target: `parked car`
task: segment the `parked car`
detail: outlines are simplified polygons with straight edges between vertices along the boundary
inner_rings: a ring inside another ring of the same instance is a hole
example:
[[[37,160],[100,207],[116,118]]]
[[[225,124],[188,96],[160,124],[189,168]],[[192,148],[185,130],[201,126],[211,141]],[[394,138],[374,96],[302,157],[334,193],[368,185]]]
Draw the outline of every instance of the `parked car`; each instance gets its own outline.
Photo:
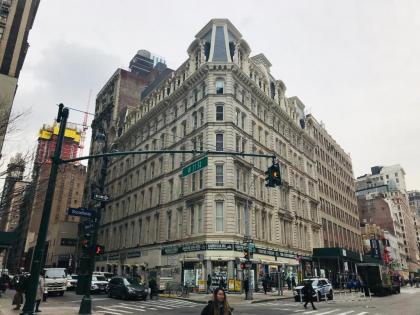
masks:
[[[104,276],[96,275],[92,275],[91,288],[91,292],[94,293],[107,292],[108,285],[108,281],[107,280]]]
[[[298,284],[294,289],[293,295],[294,294],[295,301],[300,301],[300,299],[304,300],[304,294],[302,291],[305,282],[310,281],[314,290],[315,290],[315,294],[313,296],[315,300],[317,299],[322,300],[325,296],[330,300],[334,299],[333,298],[333,289],[331,284],[328,279],[324,278],[312,278],[308,279],[304,279],[302,283]]]
[[[93,272],[93,276],[101,276],[105,277],[108,282],[114,277],[114,274],[109,272]]]
[[[140,283],[137,278],[115,277],[110,280],[108,287],[108,296],[111,298],[134,299],[139,299],[146,300],[147,296],[147,291],[143,284]]]
[[[78,277],[77,275],[68,275],[67,278],[67,290],[73,290],[77,287]]]

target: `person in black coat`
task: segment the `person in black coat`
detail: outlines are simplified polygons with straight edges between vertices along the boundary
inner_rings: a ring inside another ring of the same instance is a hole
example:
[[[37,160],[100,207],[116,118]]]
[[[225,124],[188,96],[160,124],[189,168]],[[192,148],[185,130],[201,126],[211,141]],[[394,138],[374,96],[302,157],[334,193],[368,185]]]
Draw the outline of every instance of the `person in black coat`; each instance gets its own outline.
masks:
[[[213,299],[210,301],[208,303],[204,308],[201,313],[201,315],[232,315],[233,310],[234,309],[229,306],[224,289],[219,287],[214,291],[213,295]]]
[[[304,286],[303,290],[305,301],[304,307],[307,308],[307,304],[310,303],[315,311],[316,309],[316,308],[313,303],[313,295],[316,294],[315,290],[313,289],[311,281],[307,281]]]

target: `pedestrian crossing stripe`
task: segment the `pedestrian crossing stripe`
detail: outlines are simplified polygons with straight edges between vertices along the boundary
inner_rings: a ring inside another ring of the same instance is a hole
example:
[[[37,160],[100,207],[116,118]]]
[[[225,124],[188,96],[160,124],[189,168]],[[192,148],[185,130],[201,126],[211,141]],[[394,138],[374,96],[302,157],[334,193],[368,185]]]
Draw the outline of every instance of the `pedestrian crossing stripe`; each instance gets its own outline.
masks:
[[[113,312],[113,314],[117,314],[124,313],[130,314],[133,312],[128,311],[118,310],[112,309],[114,308],[99,306],[95,306],[98,308],[105,310],[106,311],[103,313],[108,313]]]
[[[347,311],[346,311],[339,309],[332,309],[312,310],[300,309],[298,310],[294,310],[293,312],[297,314],[318,315],[365,315],[370,314],[367,312],[358,312],[353,310]],[[259,306],[280,306],[275,310],[282,311],[291,311],[291,309],[290,308],[286,308],[282,307],[286,304],[264,303],[255,303],[250,305]],[[291,304],[295,307],[296,305]],[[338,313],[335,312],[340,312]]]
[[[105,306],[96,306],[97,312],[106,314],[117,315],[131,314],[135,311],[143,312],[150,311],[157,311],[160,309],[171,310],[179,308],[195,307],[200,305],[193,302],[182,300],[168,300],[158,300],[137,302],[125,303],[121,303]]]

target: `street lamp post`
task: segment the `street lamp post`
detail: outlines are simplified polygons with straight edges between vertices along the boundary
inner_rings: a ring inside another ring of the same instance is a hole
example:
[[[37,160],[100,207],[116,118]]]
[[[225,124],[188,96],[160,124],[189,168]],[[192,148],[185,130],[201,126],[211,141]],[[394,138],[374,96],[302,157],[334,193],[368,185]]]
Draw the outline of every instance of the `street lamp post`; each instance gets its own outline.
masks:
[[[67,121],[69,114],[69,109],[65,108],[63,104],[60,104],[56,121],[61,124],[60,125],[56,146],[52,160],[51,170],[48,183],[43,210],[37,241],[34,252],[30,270],[31,274],[29,278],[28,287],[26,293],[26,300],[21,315],[32,315],[36,314],[34,311],[36,300],[36,293],[44,255],[45,245],[54,193],[59,163],[60,162],[61,152]]]

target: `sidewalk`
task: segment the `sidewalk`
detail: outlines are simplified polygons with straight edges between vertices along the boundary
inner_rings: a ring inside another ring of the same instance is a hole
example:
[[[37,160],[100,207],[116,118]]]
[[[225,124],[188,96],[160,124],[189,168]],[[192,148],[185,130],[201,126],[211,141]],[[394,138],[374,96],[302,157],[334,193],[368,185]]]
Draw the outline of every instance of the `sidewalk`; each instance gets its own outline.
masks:
[[[293,295],[292,291],[284,290],[283,292],[283,296],[279,295],[277,291],[269,292],[266,294],[258,292],[253,292],[253,300],[245,300],[245,294],[227,293],[227,299],[230,305],[240,304],[244,304],[260,303],[272,301],[293,299]],[[191,301],[196,303],[205,304],[212,299],[212,294],[205,294],[191,293],[188,298],[179,297],[174,294],[160,294],[159,296],[162,298],[171,298]]]
[[[47,315],[57,315],[58,313],[61,315],[73,315],[78,314],[79,309],[79,305],[72,306],[68,306],[58,305],[57,303],[53,303],[46,301],[48,302],[41,302],[40,308],[42,312],[38,314]],[[15,290],[8,290],[5,294],[0,297],[0,315],[19,315],[21,312],[21,310],[13,310],[14,306],[12,305],[12,301]],[[96,312],[92,312],[93,315],[104,315]],[[24,308],[22,304],[21,309]]]

